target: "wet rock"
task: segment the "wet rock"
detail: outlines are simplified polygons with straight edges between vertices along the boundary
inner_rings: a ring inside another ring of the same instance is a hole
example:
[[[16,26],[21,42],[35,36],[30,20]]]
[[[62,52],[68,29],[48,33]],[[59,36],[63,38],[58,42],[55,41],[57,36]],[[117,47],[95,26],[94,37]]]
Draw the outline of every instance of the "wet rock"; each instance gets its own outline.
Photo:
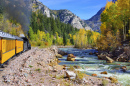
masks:
[[[92,76],[97,76],[97,74],[92,74]]]
[[[126,72],[127,68],[126,66],[122,66],[120,69],[124,72]]]
[[[68,54],[68,57],[76,58],[75,57],[73,54]]]
[[[67,61],[75,61],[75,58],[69,57],[67,57]]]
[[[57,54],[56,57],[57,58],[63,58],[61,54]]]
[[[107,74],[107,71],[103,71],[105,72],[101,72],[100,74]]]
[[[75,56],[73,54],[69,54],[67,58],[67,61],[75,61]]]
[[[107,56],[106,57],[106,62],[109,63],[113,63],[114,61],[114,60]]]
[[[65,71],[66,77],[70,79],[75,79],[76,78],[76,74],[72,71]]]

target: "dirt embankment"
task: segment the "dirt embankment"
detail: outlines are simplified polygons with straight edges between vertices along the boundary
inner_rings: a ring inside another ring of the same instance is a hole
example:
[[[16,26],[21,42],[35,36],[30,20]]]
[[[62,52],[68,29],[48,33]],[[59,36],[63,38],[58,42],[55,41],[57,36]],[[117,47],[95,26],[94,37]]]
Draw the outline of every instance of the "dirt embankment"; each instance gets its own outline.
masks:
[[[58,48],[54,46],[50,48],[40,49],[36,47],[32,48],[31,50],[27,51],[16,57],[15,58],[14,60],[10,61],[9,65],[1,72],[0,73],[0,86],[81,86],[85,85],[90,86],[102,86],[103,82],[105,84],[116,86],[119,86],[119,84],[111,83],[111,81],[109,80],[104,82],[104,79],[100,79],[100,78],[93,77],[78,73],[76,77],[76,80],[70,80],[67,78],[65,78],[66,72],[65,68],[63,66],[59,65],[58,64],[59,61],[57,60],[55,55],[58,53]],[[81,82],[84,81],[83,83]],[[86,78],[83,78],[84,77]]]

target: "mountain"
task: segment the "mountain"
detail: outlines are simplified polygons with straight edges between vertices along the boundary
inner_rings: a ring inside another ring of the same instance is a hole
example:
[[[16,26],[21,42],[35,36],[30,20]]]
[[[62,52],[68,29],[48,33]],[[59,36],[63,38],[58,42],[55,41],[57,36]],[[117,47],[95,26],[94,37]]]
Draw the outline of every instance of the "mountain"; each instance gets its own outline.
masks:
[[[54,17],[54,19],[57,18],[59,18],[61,22],[68,24],[66,23],[68,23],[72,25],[72,26],[77,28],[80,29],[84,28],[88,30],[92,30],[91,29],[86,23],[73,13],[70,11],[65,9],[61,10],[52,10],[48,8],[48,7],[44,5],[38,0],[32,0],[32,5],[31,3],[32,9],[32,11],[41,10],[43,14],[47,16],[48,17]]]
[[[101,20],[100,22],[101,17],[100,16],[103,11],[104,11],[105,7],[102,7],[95,15],[90,18],[90,19],[84,21],[88,24],[86,25],[88,25],[93,29],[91,30],[98,31],[100,32]],[[111,1],[115,3],[117,1],[118,0],[113,0]]]
[[[101,20],[100,22],[101,17],[100,16],[103,11],[104,11],[105,7],[103,7],[96,13],[98,14],[96,14],[92,17],[89,19],[84,21],[95,31],[100,31]]]

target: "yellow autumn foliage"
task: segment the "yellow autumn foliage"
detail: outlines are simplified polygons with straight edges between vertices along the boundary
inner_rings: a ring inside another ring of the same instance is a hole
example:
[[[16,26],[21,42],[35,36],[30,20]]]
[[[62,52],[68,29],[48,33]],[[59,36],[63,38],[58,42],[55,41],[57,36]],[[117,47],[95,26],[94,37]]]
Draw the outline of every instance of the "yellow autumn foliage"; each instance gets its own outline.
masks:
[[[80,29],[79,32],[76,33],[76,35],[73,35],[73,38],[75,42],[75,47],[80,48],[85,48],[92,47],[96,47],[97,42],[96,44],[98,38],[100,37],[100,33],[88,30],[82,29]]]

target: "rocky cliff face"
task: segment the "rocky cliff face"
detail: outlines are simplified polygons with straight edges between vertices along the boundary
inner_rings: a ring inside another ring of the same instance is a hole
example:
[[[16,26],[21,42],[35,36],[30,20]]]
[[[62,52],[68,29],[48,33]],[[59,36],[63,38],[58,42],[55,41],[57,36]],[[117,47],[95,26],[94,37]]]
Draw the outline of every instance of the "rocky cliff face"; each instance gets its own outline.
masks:
[[[98,11],[96,15],[95,15],[91,18],[89,20],[85,20],[86,23],[95,31],[99,31],[100,33],[101,20],[100,22],[101,17],[100,16],[103,11],[104,11],[105,7],[102,8]]]
[[[66,23],[68,23],[72,25],[72,26],[77,28],[80,29],[84,28],[88,30],[91,30],[91,28],[82,20],[77,16],[75,15],[70,11],[65,9],[66,10],[51,10],[40,2],[39,0],[32,0],[32,4],[31,4],[33,12],[34,11],[39,10],[40,9],[44,15],[48,16],[46,17],[51,17],[51,16],[55,18],[59,17],[61,22],[68,24]]]
[[[56,10],[52,12],[56,13],[56,15],[60,17],[60,21],[62,21],[62,22],[71,24],[72,26],[78,28],[79,29],[86,28],[84,29],[89,29],[90,31],[91,28],[87,26],[87,24],[77,16],[75,15],[70,11],[65,9],[66,10]]]

